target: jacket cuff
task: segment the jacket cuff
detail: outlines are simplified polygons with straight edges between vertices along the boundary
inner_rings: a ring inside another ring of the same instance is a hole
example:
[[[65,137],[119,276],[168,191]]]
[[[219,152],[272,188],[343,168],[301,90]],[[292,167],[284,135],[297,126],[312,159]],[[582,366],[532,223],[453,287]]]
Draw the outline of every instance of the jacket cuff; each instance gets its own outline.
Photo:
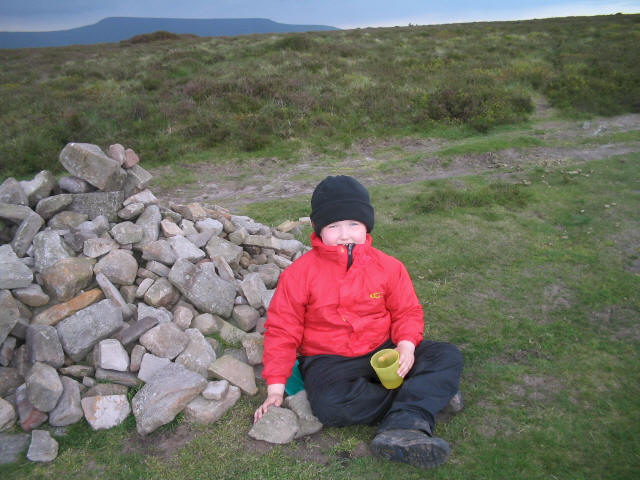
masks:
[[[272,376],[267,378],[266,377],[266,381],[267,385],[276,384],[286,384],[287,380],[287,377],[283,376]]]

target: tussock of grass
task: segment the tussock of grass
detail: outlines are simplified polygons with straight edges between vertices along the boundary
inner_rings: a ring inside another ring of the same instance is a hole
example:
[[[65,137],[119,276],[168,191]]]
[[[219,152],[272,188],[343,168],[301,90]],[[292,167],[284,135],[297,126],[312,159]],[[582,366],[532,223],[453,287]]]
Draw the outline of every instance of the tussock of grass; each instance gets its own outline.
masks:
[[[498,206],[513,208],[521,208],[527,205],[533,198],[533,194],[522,185],[505,183],[494,183],[480,188],[472,188],[463,190],[457,189],[447,185],[437,188],[433,191],[421,193],[415,196],[412,202],[412,209],[418,212],[425,213],[438,212],[450,210],[457,208],[474,207]]]

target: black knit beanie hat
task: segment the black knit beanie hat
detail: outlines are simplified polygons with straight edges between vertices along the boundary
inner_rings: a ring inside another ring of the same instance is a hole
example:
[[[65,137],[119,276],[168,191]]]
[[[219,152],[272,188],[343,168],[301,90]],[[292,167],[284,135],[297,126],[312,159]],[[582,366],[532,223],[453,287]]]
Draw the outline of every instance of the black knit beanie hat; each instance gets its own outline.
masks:
[[[374,210],[370,202],[370,196],[365,187],[354,178],[350,176],[338,175],[340,176],[328,176],[316,186],[311,198],[311,205],[312,211],[310,217],[314,225],[314,230],[318,236],[325,226],[337,221],[346,220],[356,220],[361,222],[366,226],[367,232],[371,232],[374,225]]]

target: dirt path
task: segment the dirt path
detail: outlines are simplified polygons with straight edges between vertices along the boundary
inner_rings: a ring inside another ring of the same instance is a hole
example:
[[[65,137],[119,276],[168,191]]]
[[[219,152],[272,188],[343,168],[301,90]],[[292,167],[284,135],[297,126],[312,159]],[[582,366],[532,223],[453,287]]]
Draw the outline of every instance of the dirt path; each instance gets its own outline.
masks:
[[[401,184],[424,180],[455,177],[492,171],[501,178],[507,180],[524,168],[538,165],[546,168],[573,165],[592,160],[640,151],[640,114],[631,114],[588,121],[565,121],[551,120],[548,106],[539,103],[533,132],[543,143],[557,145],[500,150],[493,152],[442,157],[437,155],[438,150],[455,145],[459,142],[436,139],[405,138],[386,140],[364,140],[351,147],[344,159],[337,161],[314,155],[303,156],[298,163],[293,164],[273,158],[258,158],[240,163],[210,164],[205,162],[185,165],[197,177],[197,182],[168,189],[153,188],[154,192],[161,200],[179,202],[200,202],[206,205],[217,204],[234,210],[243,204],[302,195],[310,195],[315,185],[328,174],[350,174],[356,176],[366,185],[385,184]],[[597,142],[598,137],[629,131],[639,131],[638,140],[612,143]],[[168,168],[159,168],[151,171],[154,176],[167,174]]]

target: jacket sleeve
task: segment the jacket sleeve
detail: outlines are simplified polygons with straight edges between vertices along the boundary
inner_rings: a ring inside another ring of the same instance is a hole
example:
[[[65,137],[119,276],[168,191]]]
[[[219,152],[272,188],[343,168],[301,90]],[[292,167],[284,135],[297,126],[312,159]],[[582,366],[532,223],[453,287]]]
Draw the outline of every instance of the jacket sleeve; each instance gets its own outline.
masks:
[[[410,341],[416,345],[422,340],[424,329],[424,312],[415,292],[411,279],[405,266],[399,261],[394,259],[397,263],[396,268],[389,270],[394,273],[389,277],[389,293],[386,297],[386,306],[391,315],[391,339],[395,345],[402,340],[406,340]]]
[[[286,383],[295,362],[297,350],[301,343],[304,329],[304,319],[307,301],[307,296],[304,279],[300,278],[295,270],[290,267],[281,273],[278,284],[267,313],[267,320],[265,324],[263,363],[264,367],[262,375],[268,384],[281,383]]]

